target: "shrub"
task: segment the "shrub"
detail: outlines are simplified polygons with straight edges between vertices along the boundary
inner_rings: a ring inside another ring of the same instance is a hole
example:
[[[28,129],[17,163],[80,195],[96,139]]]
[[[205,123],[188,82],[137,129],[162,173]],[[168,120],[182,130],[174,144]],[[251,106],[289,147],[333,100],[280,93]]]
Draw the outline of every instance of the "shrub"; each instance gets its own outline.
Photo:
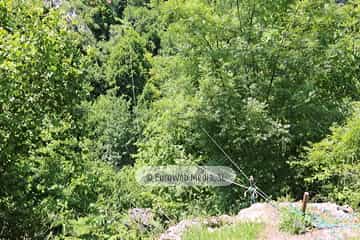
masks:
[[[88,146],[93,159],[98,160],[102,160],[111,164],[114,166],[119,167],[133,163],[131,155],[135,150],[134,142],[135,140],[135,131],[133,121],[132,123],[133,117],[130,111],[130,104],[125,99],[116,97],[111,95],[104,95],[106,96],[101,96],[89,107],[88,120],[87,118],[88,126],[90,131],[89,135],[90,141]]]
[[[300,234],[305,233],[308,229],[312,227],[311,221],[311,217],[309,215],[305,215],[299,210],[293,207],[285,207],[287,208],[282,208],[280,212],[280,230],[291,233],[292,234]]]
[[[348,118],[343,126],[335,126],[331,128],[331,134],[318,143],[312,144],[308,150],[307,154],[303,160],[293,165],[302,168],[308,177],[305,179],[310,188],[317,189],[319,193],[317,197],[326,200],[336,201],[340,203],[346,203],[350,204],[354,207],[360,207],[360,160],[360,106],[358,102],[354,106],[354,113]]]

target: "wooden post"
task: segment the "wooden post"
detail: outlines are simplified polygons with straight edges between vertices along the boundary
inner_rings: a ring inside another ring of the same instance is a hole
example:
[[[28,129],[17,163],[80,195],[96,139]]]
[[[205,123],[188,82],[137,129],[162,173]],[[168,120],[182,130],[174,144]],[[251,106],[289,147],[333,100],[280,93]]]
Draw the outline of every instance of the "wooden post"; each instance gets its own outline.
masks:
[[[302,211],[305,216],[306,212],[307,203],[309,199],[309,193],[307,192],[305,192],[303,196],[302,207]]]

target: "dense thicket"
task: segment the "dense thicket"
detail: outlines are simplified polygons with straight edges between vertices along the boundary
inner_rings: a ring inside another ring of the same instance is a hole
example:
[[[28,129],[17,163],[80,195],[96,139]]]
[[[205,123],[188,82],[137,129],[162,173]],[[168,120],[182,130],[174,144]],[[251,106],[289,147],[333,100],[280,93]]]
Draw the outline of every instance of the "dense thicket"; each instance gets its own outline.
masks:
[[[305,159],[299,162],[294,162],[293,165],[297,168],[303,169],[306,173],[306,182],[311,185],[317,199],[322,200],[331,200],[346,204],[350,204],[356,207],[360,207],[359,178],[360,171],[359,156],[359,136],[360,125],[359,110],[359,105],[357,102],[354,106],[354,112],[346,121],[342,126],[333,126],[329,135],[319,142],[311,144],[306,153]]]
[[[146,239],[156,234],[167,224],[189,215],[231,213],[250,203],[244,196],[244,190],[233,185],[225,187],[143,187],[135,181],[135,171],[145,165],[225,165],[254,176],[257,185],[274,198],[287,194],[297,197],[305,188],[313,193],[314,199],[333,200],[359,206],[359,162],[358,123],[360,31],[360,7],[356,0],[338,4],[332,0],[297,1],[293,0],[259,1],[237,0],[217,1],[195,0],[143,1],[139,0],[55,1],[31,1],[4,0],[0,4],[0,239]],[[152,208],[154,214],[149,225],[145,227],[129,219],[128,209],[135,208]],[[236,181],[248,185],[248,180],[240,173]],[[236,163],[229,162],[223,151]]]

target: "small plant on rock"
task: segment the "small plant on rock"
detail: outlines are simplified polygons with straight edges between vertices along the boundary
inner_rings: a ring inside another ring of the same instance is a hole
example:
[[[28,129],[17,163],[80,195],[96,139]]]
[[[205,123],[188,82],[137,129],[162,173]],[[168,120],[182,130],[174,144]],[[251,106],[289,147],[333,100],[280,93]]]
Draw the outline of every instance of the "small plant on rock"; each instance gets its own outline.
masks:
[[[280,230],[293,234],[302,234],[306,232],[310,229],[314,227],[313,226],[311,219],[312,219],[310,215],[305,215],[299,210],[295,208],[289,207],[287,208],[282,208],[280,212]]]

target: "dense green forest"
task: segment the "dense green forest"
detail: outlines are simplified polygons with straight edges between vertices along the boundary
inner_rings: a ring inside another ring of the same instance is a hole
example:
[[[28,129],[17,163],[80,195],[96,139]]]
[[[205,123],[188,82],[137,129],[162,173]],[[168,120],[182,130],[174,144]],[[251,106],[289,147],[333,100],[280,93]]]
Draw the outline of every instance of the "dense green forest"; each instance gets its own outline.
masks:
[[[77,0],[68,1],[1,0],[0,8],[0,239],[143,239],[152,238],[170,224],[188,216],[231,214],[250,204],[242,189],[234,185],[223,187],[159,187],[143,186],[135,180],[135,171],[144,166],[185,165],[207,165],[235,167],[227,155],[249,176],[253,175],[257,185],[275,200],[286,195],[298,200],[306,189],[314,201],[332,201],[360,208],[360,77],[360,1],[310,0]],[[128,211],[133,208],[150,208],[155,213],[151,226],[143,229],[129,223]],[[247,179],[239,173],[236,181],[247,185]]]

